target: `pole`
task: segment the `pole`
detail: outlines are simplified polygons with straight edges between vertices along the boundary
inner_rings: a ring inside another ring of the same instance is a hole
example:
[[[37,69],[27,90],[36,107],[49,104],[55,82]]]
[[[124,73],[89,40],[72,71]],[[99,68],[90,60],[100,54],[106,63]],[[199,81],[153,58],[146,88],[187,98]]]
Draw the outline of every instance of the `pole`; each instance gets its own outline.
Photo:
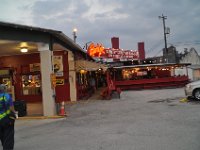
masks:
[[[85,46],[86,48],[86,52],[88,48],[88,43],[87,42]]]
[[[86,42],[85,46],[86,48],[86,52],[88,48],[88,44],[93,42],[91,41],[87,42]]]
[[[76,39],[77,37],[76,32],[73,32],[74,43],[75,42],[76,44]]]
[[[75,44],[76,42],[77,34],[76,36],[77,29],[75,27],[73,30],[73,37]]]
[[[167,63],[168,61],[168,55],[167,42],[166,36],[167,32],[166,34],[165,20],[167,19],[167,16],[165,16],[162,14],[163,15],[158,17],[163,20],[163,24],[164,36],[165,50],[167,57]]]

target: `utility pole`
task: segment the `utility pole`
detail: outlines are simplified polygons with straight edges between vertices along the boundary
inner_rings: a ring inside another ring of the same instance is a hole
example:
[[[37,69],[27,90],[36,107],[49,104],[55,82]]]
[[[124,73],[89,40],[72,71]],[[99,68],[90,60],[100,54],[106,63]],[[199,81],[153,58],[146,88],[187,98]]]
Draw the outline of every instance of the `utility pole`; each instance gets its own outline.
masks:
[[[164,16],[162,13],[162,16],[158,16],[160,17],[158,18],[163,20],[163,22],[164,36],[165,50],[167,56],[168,58],[168,54],[167,43],[166,34],[170,34],[166,32],[165,21],[167,18],[167,16]],[[167,57],[167,61],[168,63],[168,59]]]

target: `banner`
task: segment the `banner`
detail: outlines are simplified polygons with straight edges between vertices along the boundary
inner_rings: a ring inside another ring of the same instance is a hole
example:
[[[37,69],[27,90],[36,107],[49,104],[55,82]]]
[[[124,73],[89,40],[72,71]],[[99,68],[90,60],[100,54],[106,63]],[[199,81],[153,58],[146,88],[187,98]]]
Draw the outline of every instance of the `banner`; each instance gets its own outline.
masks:
[[[58,77],[62,77],[63,75],[63,59],[62,55],[58,55],[60,56],[53,56],[54,70],[55,75]]]

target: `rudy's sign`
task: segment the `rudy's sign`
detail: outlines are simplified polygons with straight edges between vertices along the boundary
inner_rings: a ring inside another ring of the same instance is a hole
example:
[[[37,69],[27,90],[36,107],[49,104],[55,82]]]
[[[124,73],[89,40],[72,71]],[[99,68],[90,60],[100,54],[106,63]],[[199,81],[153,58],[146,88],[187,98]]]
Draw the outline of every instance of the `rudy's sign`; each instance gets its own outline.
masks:
[[[101,44],[97,43],[98,44],[92,43],[91,43],[88,48],[87,51],[88,54],[92,57],[106,58],[121,59],[133,60],[134,58],[134,60],[139,59],[139,54],[137,50],[125,50],[119,49],[107,48],[103,48],[105,47]]]

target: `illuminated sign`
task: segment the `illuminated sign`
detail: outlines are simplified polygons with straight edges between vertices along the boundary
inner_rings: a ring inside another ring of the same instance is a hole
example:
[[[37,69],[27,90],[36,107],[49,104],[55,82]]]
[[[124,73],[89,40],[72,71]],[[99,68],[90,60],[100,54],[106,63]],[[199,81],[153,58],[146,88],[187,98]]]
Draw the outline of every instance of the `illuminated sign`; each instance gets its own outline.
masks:
[[[64,85],[64,79],[56,79],[56,85]]]
[[[0,76],[3,76],[10,75],[10,70],[5,69],[1,69],[3,70],[0,70]]]
[[[100,57],[104,55],[105,53],[103,45],[98,43],[97,44],[91,43],[88,48],[87,51],[88,54],[93,57]]]
[[[102,44],[98,44],[97,42],[97,44],[91,43],[88,48],[87,51],[88,54],[92,57],[106,58],[119,59],[124,59],[128,60],[139,59],[139,54],[137,50],[124,50],[120,49],[106,48],[106,50]]]

